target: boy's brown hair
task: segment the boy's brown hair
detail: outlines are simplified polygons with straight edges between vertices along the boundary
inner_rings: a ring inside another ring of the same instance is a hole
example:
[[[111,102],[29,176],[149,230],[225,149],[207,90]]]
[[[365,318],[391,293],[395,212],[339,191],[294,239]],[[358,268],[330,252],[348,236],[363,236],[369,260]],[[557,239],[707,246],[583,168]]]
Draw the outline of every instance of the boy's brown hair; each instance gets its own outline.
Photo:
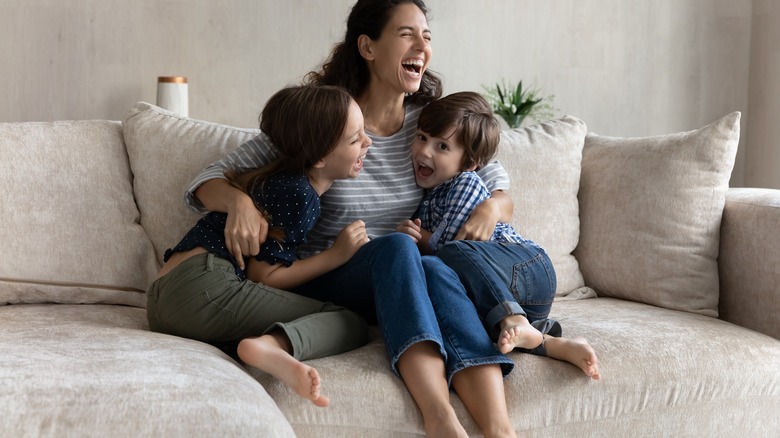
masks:
[[[479,94],[475,92],[458,92],[446,96],[430,103],[421,111],[418,122],[418,129],[432,136],[443,137],[450,134],[449,130],[454,127],[453,138],[464,146],[463,169],[476,165],[477,169],[483,166],[496,155],[500,136],[500,128],[487,101]]]

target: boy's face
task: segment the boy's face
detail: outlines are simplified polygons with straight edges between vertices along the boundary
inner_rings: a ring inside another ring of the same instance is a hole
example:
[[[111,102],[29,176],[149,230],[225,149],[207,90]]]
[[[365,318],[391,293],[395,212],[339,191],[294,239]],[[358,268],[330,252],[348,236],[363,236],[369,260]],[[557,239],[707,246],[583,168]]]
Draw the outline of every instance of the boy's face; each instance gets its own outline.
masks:
[[[475,166],[468,168],[463,168],[464,147],[454,137],[454,128],[448,129],[445,137],[434,137],[423,131],[418,129],[416,137],[412,145],[412,161],[417,185],[426,189],[432,188],[453,178],[463,171],[474,170]]]

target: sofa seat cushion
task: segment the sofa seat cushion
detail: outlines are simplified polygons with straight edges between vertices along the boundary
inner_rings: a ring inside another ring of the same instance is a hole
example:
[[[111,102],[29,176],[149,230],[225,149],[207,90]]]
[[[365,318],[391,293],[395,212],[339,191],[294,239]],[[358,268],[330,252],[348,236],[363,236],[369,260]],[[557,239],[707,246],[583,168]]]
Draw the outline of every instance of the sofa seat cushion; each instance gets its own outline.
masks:
[[[630,436],[640,429],[645,436],[666,436],[670,429],[683,436],[719,436],[725,431],[753,432],[761,436],[766,430],[780,430],[780,420],[775,414],[780,398],[780,341],[717,319],[609,298],[597,298],[588,300],[556,302],[551,313],[561,321],[566,337],[587,336],[599,354],[602,380],[593,382],[572,365],[551,359],[516,353],[511,354],[517,366],[505,381],[511,419],[521,436]],[[419,436],[423,434],[422,419],[401,380],[390,372],[382,343],[376,339],[363,348],[338,356],[309,361],[319,370],[323,380],[323,392],[330,397],[331,405],[327,410],[319,410],[310,406],[277,381],[255,369],[249,370],[267,389],[300,437],[334,436],[349,437],[380,436]],[[479,431],[457,396],[453,395],[453,402],[459,417],[471,436],[479,435]]]
[[[5,436],[105,436],[113,431],[121,436],[200,437],[233,436],[294,437],[290,426],[263,388],[235,362],[217,349],[206,344],[147,331],[145,310],[131,307],[102,305],[18,305],[0,306],[0,398],[0,428]]]

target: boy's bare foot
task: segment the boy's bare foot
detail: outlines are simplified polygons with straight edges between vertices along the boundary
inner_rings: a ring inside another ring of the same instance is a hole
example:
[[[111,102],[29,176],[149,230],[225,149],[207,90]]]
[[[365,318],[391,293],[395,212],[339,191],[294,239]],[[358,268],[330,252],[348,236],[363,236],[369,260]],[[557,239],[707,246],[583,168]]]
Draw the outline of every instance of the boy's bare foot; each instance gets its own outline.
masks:
[[[497,345],[500,351],[505,354],[509,353],[515,348],[533,349],[537,347],[541,344],[543,337],[542,333],[530,324],[526,317],[522,315],[512,315],[501,321],[501,331],[498,338]]]
[[[580,337],[570,338],[559,338],[547,336],[545,343],[545,348],[547,352],[547,356],[570,363],[580,368],[589,377],[595,380],[600,380],[600,375],[598,365],[598,360],[595,351],[585,338]]]
[[[257,338],[248,338],[241,341],[238,347],[238,355],[246,363],[268,373],[281,381],[296,392],[300,396],[311,401],[315,405],[319,407],[328,407],[329,399],[320,393],[321,381],[316,369],[299,361],[288,353],[273,335],[264,335]]]

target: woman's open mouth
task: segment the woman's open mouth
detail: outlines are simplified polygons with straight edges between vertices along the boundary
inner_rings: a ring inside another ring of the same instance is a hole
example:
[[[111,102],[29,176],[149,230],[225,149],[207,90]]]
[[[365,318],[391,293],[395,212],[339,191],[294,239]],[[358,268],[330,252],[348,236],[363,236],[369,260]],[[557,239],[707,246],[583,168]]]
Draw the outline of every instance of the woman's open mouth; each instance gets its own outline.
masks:
[[[423,60],[419,59],[412,59],[408,60],[402,61],[402,68],[408,73],[415,78],[419,78],[423,69],[424,64]]]

